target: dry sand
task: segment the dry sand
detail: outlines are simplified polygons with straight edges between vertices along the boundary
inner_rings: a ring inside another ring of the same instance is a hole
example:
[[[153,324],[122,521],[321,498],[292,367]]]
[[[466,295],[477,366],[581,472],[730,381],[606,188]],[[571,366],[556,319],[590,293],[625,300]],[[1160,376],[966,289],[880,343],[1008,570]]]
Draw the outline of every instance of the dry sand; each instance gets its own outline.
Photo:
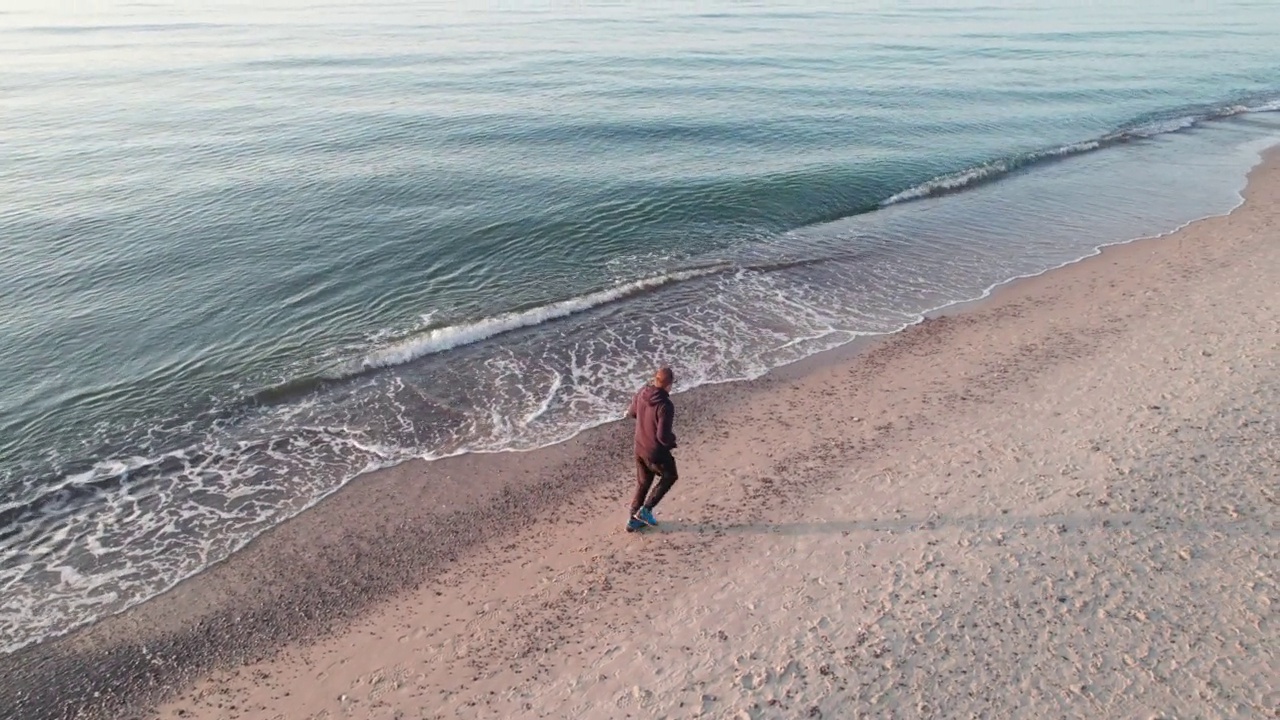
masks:
[[[859,350],[836,351],[747,383],[677,395],[682,480],[658,512],[662,527],[631,536],[620,531],[630,487],[626,424],[618,423],[548,451],[404,467],[363,480],[172,594],[47,650],[49,658],[104,658],[162,635],[172,648],[147,675],[113,712],[166,718],[703,717],[1280,717],[1280,635],[1276,627],[1280,462],[1280,154],[1274,153],[1251,175],[1246,204],[1229,216],[1201,221],[1172,236],[1108,249],[1099,256],[1002,289],[991,298]],[[314,621],[291,625],[298,592],[317,592],[307,577],[321,577],[341,601],[317,602]],[[454,489],[473,488],[462,509],[438,508],[454,495],[433,491],[447,474]],[[215,614],[223,624],[196,643],[186,625]],[[418,528],[433,512],[449,518],[447,538]],[[527,526],[510,527],[510,507],[536,508]],[[240,630],[237,602],[265,628]]]

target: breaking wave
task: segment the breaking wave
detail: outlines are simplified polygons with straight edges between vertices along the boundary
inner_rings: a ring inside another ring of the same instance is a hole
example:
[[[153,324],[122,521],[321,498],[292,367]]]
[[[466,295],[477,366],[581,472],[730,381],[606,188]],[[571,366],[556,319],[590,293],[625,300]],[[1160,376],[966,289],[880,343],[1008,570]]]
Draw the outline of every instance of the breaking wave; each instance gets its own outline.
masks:
[[[1280,99],[1269,99],[1256,104],[1233,104],[1202,111],[1146,120],[1097,138],[992,160],[960,171],[942,175],[892,195],[879,203],[881,208],[915,200],[947,194],[987,182],[1039,163],[1051,162],[1121,144],[1188,130],[1208,121],[1219,120],[1244,114],[1280,111]]]
[[[340,379],[372,370],[403,364],[426,356],[490,338],[497,335],[563,318],[671,284],[718,273],[730,269],[728,263],[673,272],[642,279],[584,295],[524,310],[511,312],[489,317],[473,322],[436,328],[373,351],[361,357],[341,364],[325,375],[327,379]]]

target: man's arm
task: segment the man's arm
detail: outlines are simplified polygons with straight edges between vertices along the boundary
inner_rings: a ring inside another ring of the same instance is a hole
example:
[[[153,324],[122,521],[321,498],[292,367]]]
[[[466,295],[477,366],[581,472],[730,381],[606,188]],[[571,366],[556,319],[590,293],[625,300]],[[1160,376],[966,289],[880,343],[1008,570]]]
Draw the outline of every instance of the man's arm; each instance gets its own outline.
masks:
[[[656,415],[657,425],[657,441],[668,449],[675,449],[677,446],[677,440],[673,430],[674,410],[674,406],[670,401],[666,401],[658,406]]]
[[[626,412],[625,417],[633,419],[637,417],[636,406],[638,395],[634,395],[632,399]]]

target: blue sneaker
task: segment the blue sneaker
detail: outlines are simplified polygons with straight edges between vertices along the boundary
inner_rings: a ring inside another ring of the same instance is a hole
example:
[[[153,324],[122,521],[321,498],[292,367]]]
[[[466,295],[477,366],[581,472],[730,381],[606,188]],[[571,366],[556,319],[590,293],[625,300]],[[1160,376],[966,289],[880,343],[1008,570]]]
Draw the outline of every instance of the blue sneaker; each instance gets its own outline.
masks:
[[[648,526],[643,522],[633,517],[633,518],[628,521],[626,528],[626,532],[632,533],[643,529]]]
[[[634,518],[649,526],[657,526],[658,522],[654,516],[651,509],[647,507],[642,507],[635,513]]]

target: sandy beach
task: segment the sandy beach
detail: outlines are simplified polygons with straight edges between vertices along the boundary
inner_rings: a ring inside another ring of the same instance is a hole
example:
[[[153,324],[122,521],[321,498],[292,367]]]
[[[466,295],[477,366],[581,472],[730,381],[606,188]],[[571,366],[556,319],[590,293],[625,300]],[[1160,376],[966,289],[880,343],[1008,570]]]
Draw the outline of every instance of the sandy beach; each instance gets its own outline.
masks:
[[[621,531],[631,486],[628,425],[619,421],[547,450],[412,463],[362,478],[211,570],[140,607],[6,660],[0,715],[6,717],[285,718],[573,717],[577,718],[1008,717],[1280,717],[1280,638],[1275,621],[1280,545],[1280,152],[1272,151],[1251,175],[1244,205],[1228,216],[1202,220],[1172,235],[1108,248],[1096,257],[1000,288],[993,296],[873,343],[825,354],[748,382],[678,393],[681,481],[658,511],[661,526],[632,536]]]

